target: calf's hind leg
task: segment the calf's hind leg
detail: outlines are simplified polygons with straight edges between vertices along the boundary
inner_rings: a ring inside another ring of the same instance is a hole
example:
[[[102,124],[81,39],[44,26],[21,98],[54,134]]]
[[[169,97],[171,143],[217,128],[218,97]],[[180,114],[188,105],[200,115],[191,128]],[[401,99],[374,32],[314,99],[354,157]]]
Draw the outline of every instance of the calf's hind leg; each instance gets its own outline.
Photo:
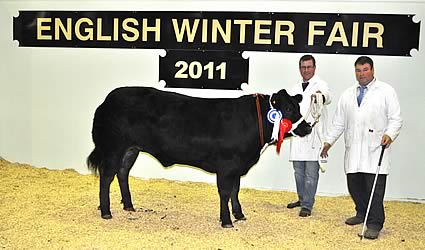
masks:
[[[114,178],[114,175],[107,175],[104,171],[100,171],[100,190],[99,194],[100,202],[101,217],[104,219],[111,219],[112,215],[110,209],[110,195],[109,197],[110,191],[110,186]]]
[[[118,171],[117,175],[119,183],[121,195],[122,197],[123,209],[127,211],[135,211],[132,202],[128,179],[129,179],[129,172],[132,167],[134,164],[138,156],[139,151],[136,149],[129,149],[124,155],[122,162],[121,167]]]

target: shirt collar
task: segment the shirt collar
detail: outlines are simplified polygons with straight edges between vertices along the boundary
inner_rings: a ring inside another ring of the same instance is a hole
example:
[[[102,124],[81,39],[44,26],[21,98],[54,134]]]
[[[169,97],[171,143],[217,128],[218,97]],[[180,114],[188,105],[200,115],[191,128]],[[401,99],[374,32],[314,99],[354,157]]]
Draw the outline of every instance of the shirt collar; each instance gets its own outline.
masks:
[[[307,81],[305,82],[309,82],[309,85],[318,81],[319,81],[320,77],[319,79],[318,75],[315,74],[314,76]],[[301,77],[301,83],[304,83],[304,81]]]
[[[376,81],[376,78],[374,77],[371,82],[370,82],[366,85],[364,86],[367,87],[368,89],[373,86]],[[358,87],[359,88],[363,86],[359,84],[358,85],[357,83]]]

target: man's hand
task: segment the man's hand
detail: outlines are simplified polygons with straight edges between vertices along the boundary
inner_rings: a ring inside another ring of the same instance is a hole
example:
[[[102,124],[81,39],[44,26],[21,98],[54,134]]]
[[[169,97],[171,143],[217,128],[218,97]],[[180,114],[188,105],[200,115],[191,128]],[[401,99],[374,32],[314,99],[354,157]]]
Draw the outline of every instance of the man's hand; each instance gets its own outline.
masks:
[[[384,134],[381,140],[381,145],[386,145],[386,147],[387,149],[392,142],[392,140],[389,135]]]
[[[312,94],[311,97],[311,101],[315,103],[317,103],[316,97],[315,94]],[[322,93],[320,92],[322,91],[318,90],[314,93]]]
[[[331,145],[329,143],[325,142],[324,144],[321,152],[320,155],[323,158],[327,158],[328,156],[328,150],[330,149]]]

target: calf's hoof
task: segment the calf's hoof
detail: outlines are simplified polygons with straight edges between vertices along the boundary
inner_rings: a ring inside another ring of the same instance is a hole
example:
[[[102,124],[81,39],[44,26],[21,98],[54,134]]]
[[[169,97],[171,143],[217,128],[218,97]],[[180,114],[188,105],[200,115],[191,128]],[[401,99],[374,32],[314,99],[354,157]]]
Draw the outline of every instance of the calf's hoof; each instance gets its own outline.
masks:
[[[106,215],[102,215],[100,216],[104,219],[112,219],[112,215],[110,214],[104,214]]]

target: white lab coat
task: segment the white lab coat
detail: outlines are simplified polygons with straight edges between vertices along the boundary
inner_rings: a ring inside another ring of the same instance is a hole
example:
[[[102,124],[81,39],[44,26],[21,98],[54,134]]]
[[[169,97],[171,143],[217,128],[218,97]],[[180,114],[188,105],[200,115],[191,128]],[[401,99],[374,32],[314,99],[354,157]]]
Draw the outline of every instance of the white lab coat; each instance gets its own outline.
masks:
[[[326,106],[327,104],[331,103],[331,95],[327,83],[319,78],[319,76],[315,75],[309,80],[307,88],[303,92],[302,85],[302,81],[298,82],[289,92],[290,95],[302,94],[303,98],[302,102],[300,104],[300,110],[303,117],[307,113],[311,102],[311,95],[320,90],[325,98],[325,102],[319,121],[320,121],[313,129],[311,134],[303,137],[291,137],[289,161],[318,161],[319,159],[320,151],[322,143],[319,137],[318,129],[321,129],[323,135],[326,135],[326,131],[328,126],[328,114]],[[310,114],[305,120],[311,124],[314,122],[314,118]]]
[[[344,163],[345,173],[376,173],[381,149],[380,143],[383,135],[386,134],[394,141],[399,134],[402,126],[402,120],[400,112],[400,107],[397,95],[394,89],[386,83],[376,80],[369,85],[359,108],[357,103],[358,87],[357,83],[345,91],[340,98],[332,124],[326,141],[333,145],[344,131],[345,145],[345,152]],[[388,174],[390,165],[390,148],[386,148],[380,170],[379,174]]]

